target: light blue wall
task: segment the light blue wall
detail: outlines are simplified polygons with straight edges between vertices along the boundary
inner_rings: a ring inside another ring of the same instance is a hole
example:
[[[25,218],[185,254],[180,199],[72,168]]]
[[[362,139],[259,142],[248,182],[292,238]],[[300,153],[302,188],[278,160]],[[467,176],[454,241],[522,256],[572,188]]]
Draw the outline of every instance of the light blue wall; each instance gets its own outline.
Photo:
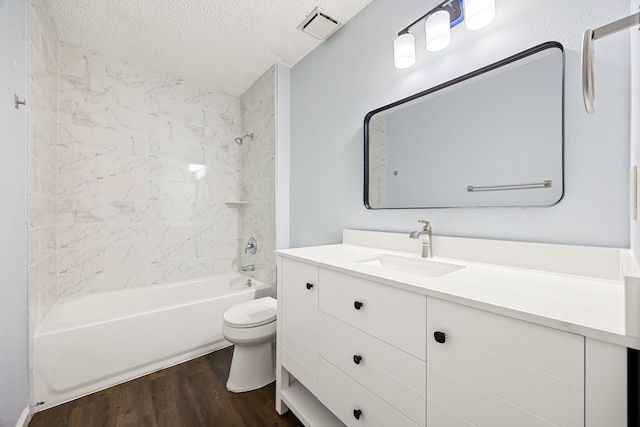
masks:
[[[629,33],[623,32],[596,42],[597,113],[586,115],[581,99],[580,52],[582,33],[587,28],[594,28],[629,14],[629,0],[600,1],[496,0],[497,17],[491,25],[473,33],[461,25],[453,29],[451,46],[436,54],[426,52],[418,34],[417,63],[410,69],[398,70],[393,67],[392,45],[397,32],[437,3],[417,0],[374,0],[371,4],[293,68],[291,74],[291,247],[340,242],[342,228],[353,228],[407,232],[418,228],[417,219],[430,219],[435,234],[514,240],[623,247],[629,246],[629,80]],[[565,129],[565,197],[558,205],[548,208],[505,208],[368,211],[363,204],[363,118],[368,111],[449,80],[546,41],[558,41],[564,45],[566,58]]]
[[[12,102],[14,94],[18,94],[21,100],[26,98],[27,2],[22,0],[0,0],[0,148],[0,244],[0,427],[14,427],[28,403],[27,350],[27,292],[26,269],[26,157],[27,150],[26,129],[27,106],[16,110]]]
[[[632,84],[631,109],[631,166],[637,165],[640,166],[640,36],[637,31],[632,30],[630,36],[631,41],[632,61],[631,67],[632,71],[631,84]],[[637,219],[631,222],[631,248],[635,255],[636,259],[640,264],[640,226]],[[636,13],[640,8],[640,0],[631,0],[631,13]]]

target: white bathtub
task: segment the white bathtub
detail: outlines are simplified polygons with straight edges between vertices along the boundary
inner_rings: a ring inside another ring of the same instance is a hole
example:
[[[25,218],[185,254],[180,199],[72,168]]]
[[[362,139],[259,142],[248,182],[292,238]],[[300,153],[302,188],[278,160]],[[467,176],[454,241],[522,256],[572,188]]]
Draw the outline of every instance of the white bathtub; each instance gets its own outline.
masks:
[[[273,288],[252,278],[252,286],[247,286],[248,276],[236,274],[213,277],[196,281],[131,289],[78,298],[57,303],[34,335],[33,342],[33,388],[32,399],[38,411],[208,353],[230,345],[221,334],[223,313],[227,308],[244,301],[272,295]]]

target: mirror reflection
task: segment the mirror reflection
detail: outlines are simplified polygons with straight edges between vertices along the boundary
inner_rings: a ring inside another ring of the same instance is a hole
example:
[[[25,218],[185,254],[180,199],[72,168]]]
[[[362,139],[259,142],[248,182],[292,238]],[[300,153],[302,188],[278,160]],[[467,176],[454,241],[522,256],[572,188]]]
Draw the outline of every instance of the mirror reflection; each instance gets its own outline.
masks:
[[[369,209],[504,206],[549,206],[559,202],[563,195],[563,83],[564,61],[562,46],[558,43],[548,42],[446,83],[370,112],[365,119],[365,204]]]

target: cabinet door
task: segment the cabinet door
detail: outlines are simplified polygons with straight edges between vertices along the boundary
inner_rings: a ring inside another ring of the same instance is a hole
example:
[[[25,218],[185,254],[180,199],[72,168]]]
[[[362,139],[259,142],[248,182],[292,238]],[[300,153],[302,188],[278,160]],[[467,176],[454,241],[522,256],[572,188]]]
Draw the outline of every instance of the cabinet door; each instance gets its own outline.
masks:
[[[318,268],[312,265],[284,258],[282,262],[282,275],[281,292],[279,296],[281,307],[281,318],[282,336],[278,337],[282,350],[282,366],[314,394],[317,390],[318,319]]]
[[[427,298],[427,394],[428,406],[437,405],[476,425],[561,426],[584,426],[584,337],[433,298]],[[439,426],[439,421],[432,419],[427,411],[428,425]]]
[[[584,426],[584,337],[433,298],[427,298],[427,425],[440,426],[447,417],[464,420],[478,426],[516,425],[521,426]]]

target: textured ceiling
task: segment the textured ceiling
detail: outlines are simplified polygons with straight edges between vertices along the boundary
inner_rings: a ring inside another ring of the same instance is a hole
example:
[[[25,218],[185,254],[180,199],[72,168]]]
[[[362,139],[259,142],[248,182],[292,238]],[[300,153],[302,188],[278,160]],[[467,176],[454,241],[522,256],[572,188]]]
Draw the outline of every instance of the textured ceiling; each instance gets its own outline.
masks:
[[[296,28],[317,5],[327,14],[345,22],[367,5],[372,0],[48,0],[49,10],[58,28],[61,43],[95,50],[124,59],[144,68],[202,82],[213,88],[240,95],[264,72],[277,61],[291,67],[322,42]]]

